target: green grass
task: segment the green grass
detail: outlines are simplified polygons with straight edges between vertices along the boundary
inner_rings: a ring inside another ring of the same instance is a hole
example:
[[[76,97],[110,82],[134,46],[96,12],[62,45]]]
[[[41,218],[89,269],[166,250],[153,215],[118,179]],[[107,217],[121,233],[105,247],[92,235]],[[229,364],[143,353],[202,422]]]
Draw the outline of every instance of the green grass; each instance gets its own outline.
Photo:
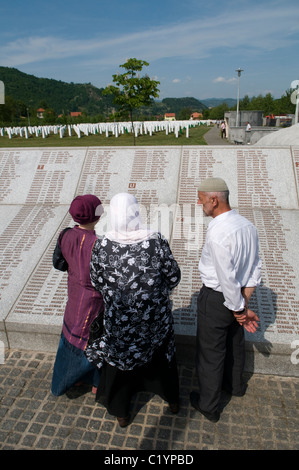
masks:
[[[82,147],[95,146],[134,146],[133,134],[121,134],[117,138],[111,135],[107,138],[105,134],[99,134],[86,136],[81,134],[80,140],[75,134],[71,136],[66,135],[62,138],[57,135],[52,134],[45,138],[32,136],[27,139],[25,137],[13,136],[10,140],[7,135],[0,137],[0,148],[33,147],[74,147],[78,146]],[[138,136],[135,140],[135,146],[146,146],[197,145],[207,145],[203,135],[211,128],[202,125],[194,128],[189,128],[189,138],[186,138],[186,132],[184,129],[177,139],[174,132],[166,135],[165,131],[155,132],[152,136],[143,134]]]

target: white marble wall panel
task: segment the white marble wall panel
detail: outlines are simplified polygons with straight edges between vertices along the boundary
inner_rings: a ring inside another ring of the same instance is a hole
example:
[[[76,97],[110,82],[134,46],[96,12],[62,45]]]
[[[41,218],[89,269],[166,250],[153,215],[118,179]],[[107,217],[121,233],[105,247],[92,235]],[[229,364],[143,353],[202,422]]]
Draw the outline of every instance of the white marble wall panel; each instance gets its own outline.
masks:
[[[96,229],[98,234],[101,235],[110,228],[109,221],[109,203],[112,196],[118,192],[126,192],[134,194],[137,198],[141,206],[144,223],[150,223],[159,227],[165,236],[171,234],[171,227],[167,224],[158,224],[158,218],[164,204],[168,206],[176,203],[177,191],[179,180],[180,158],[181,149],[176,147],[168,148],[145,147],[147,148],[90,148],[87,153],[80,181],[77,190],[77,194],[94,193],[101,199],[105,209],[105,213]]]
[[[257,291],[252,300],[253,307],[261,317],[261,327],[257,334],[249,336],[250,340],[263,341],[290,342],[299,335],[299,317],[298,294],[299,290],[298,253],[296,242],[299,233],[298,218],[298,198],[296,176],[294,170],[298,172],[297,160],[293,161],[291,152],[287,149],[208,148],[195,148],[185,147],[182,152],[178,204],[182,206],[192,205],[194,216],[197,196],[197,187],[201,179],[218,176],[226,180],[230,189],[230,198],[232,206],[256,225],[260,239],[260,252],[263,263],[263,284]],[[197,267],[205,234],[206,226],[210,219],[201,220],[193,216],[191,232],[200,232],[197,246],[185,235],[181,237],[185,213],[181,210],[174,220],[174,234],[180,234],[172,239],[172,249],[182,268],[182,281],[173,293],[174,314],[176,331],[180,334],[195,335],[196,329],[196,299],[201,283]],[[295,158],[299,159],[298,153],[295,152]]]
[[[50,149],[16,149],[12,150],[0,149],[0,177],[1,189],[0,200],[1,204],[69,204],[74,195],[80,175],[86,152],[85,148],[52,148]]]
[[[1,267],[0,278],[0,321],[3,321],[7,316],[21,293],[24,289],[32,273],[33,273],[41,258],[47,250],[57,230],[65,216],[67,206],[37,205],[5,205],[0,207],[0,215],[2,222],[0,230],[0,242],[1,246],[0,255],[0,263]],[[38,297],[40,293],[40,285],[36,285],[37,288],[31,292],[31,296]]]
[[[251,341],[288,344],[299,336],[298,281],[299,257],[297,247],[299,228],[298,192],[299,184],[299,148],[205,147],[105,147],[45,149],[0,149],[0,214],[2,222],[0,230],[0,261],[2,266],[0,281],[0,327],[5,322],[8,331],[25,328],[47,329],[61,325],[66,299],[66,275],[52,269],[52,254],[58,233],[64,227],[73,224],[67,210],[71,201],[76,194],[95,193],[102,201],[106,210],[95,231],[101,236],[108,229],[109,201],[116,192],[130,192],[136,196],[144,211],[146,221],[150,221],[170,239],[173,252],[182,269],[182,280],[172,296],[176,332],[181,335],[196,335],[196,297],[201,285],[197,267],[209,218],[203,218],[197,204],[197,185],[205,177],[220,176],[229,184],[231,205],[257,225],[260,239],[260,252],[263,262],[263,284],[253,296],[252,305],[262,319],[259,332],[249,337]]]
[[[79,178],[76,182],[76,191],[73,192],[74,181],[66,201],[70,202],[75,194],[83,194],[92,193],[98,195],[101,199],[107,212],[96,227],[96,232],[102,236],[109,228],[108,220],[109,202],[113,195],[122,191],[136,194],[145,211],[145,217],[149,215],[151,203],[155,207],[166,200],[170,202],[175,201],[178,181],[180,158],[180,152],[176,150],[166,151],[162,149],[153,150],[92,148],[86,152],[81,150],[77,154],[81,157],[77,160],[81,165],[81,171],[72,170],[74,180],[80,172]],[[68,213],[69,204],[55,207],[60,210],[60,218],[56,220],[41,220],[41,227],[47,233],[49,237],[36,236],[39,232],[35,231],[33,247],[30,254],[30,263],[26,266],[28,273],[21,261],[15,273],[15,277],[20,269],[25,274],[19,278],[19,285],[14,289],[14,277],[12,272],[3,274],[8,284],[5,290],[5,298],[11,300],[3,311],[3,316],[6,320],[8,330],[18,328],[16,324],[36,325],[57,325],[61,324],[67,298],[67,274],[59,272],[52,267],[52,254],[59,232],[63,227],[75,225]],[[40,211],[53,210],[51,206],[46,205],[26,206],[20,206],[20,210],[36,209],[37,215],[31,226],[36,227],[40,216]],[[19,238],[23,238],[24,230],[17,228],[15,238],[11,241],[11,245],[17,245]],[[13,260],[12,253],[7,251],[2,255]],[[33,179],[29,191],[35,191],[35,180]],[[44,242],[43,248],[38,249],[40,237]],[[58,171],[65,172],[65,168],[58,167]],[[35,159],[39,161],[40,155],[36,154]],[[151,161],[156,164],[151,168]],[[174,189],[169,192],[169,186]]]

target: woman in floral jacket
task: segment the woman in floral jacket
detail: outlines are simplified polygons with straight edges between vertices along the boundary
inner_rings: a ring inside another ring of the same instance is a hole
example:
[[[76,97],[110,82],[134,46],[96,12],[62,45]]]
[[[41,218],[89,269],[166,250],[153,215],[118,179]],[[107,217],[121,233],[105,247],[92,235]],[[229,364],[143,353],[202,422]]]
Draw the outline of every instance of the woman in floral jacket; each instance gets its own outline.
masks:
[[[97,392],[96,400],[105,406],[110,414],[116,416],[121,426],[129,425],[129,410],[131,398],[137,391],[145,390],[158,394],[168,402],[172,412],[179,412],[179,396],[178,375],[176,362],[172,312],[169,296],[170,292],[180,281],[180,269],[172,254],[167,240],[158,233],[149,231],[142,226],[137,200],[131,194],[121,193],[113,197],[110,204],[112,230],[101,240],[97,240],[94,246],[91,259],[91,281],[96,290],[102,293],[105,305],[104,328],[104,335],[86,348],[86,355],[88,359],[102,369],[100,385]]]

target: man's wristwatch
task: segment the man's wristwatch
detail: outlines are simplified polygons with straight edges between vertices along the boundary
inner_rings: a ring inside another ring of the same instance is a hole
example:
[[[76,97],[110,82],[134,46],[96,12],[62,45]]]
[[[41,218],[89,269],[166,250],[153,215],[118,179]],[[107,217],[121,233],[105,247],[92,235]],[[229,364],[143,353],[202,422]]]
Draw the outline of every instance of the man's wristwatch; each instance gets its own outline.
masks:
[[[247,310],[247,307],[244,307],[243,310],[236,312],[235,311],[235,315],[239,316],[240,315],[244,314]]]

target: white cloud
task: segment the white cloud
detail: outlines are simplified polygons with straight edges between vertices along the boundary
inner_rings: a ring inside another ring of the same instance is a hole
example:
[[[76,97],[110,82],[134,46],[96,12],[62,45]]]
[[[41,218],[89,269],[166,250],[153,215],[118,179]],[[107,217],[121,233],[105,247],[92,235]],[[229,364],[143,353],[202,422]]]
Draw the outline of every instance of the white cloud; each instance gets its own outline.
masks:
[[[229,78],[227,79],[223,77],[220,76],[218,77],[212,81],[214,82],[212,83],[220,83],[231,84],[235,84],[237,80],[237,78],[235,77]]]
[[[103,36],[71,40],[56,35],[44,37],[40,36],[23,38],[4,44],[3,39],[0,51],[0,64],[8,66],[14,66],[46,60],[74,58],[82,65],[114,65],[123,61],[128,57],[144,58],[150,62],[167,58],[182,57],[194,60],[202,59],[210,56],[212,52],[220,47],[227,51],[240,49],[244,58],[248,54],[288,47],[298,42],[299,24],[299,5],[290,9],[283,4],[276,4],[276,8],[270,9],[261,5],[252,5],[250,9],[232,11],[208,18],[200,18],[190,21],[164,26],[155,27],[127,34],[117,34],[113,31],[109,32],[102,31]]]
[[[171,81],[174,83],[180,83],[181,81],[181,79],[176,78]]]

